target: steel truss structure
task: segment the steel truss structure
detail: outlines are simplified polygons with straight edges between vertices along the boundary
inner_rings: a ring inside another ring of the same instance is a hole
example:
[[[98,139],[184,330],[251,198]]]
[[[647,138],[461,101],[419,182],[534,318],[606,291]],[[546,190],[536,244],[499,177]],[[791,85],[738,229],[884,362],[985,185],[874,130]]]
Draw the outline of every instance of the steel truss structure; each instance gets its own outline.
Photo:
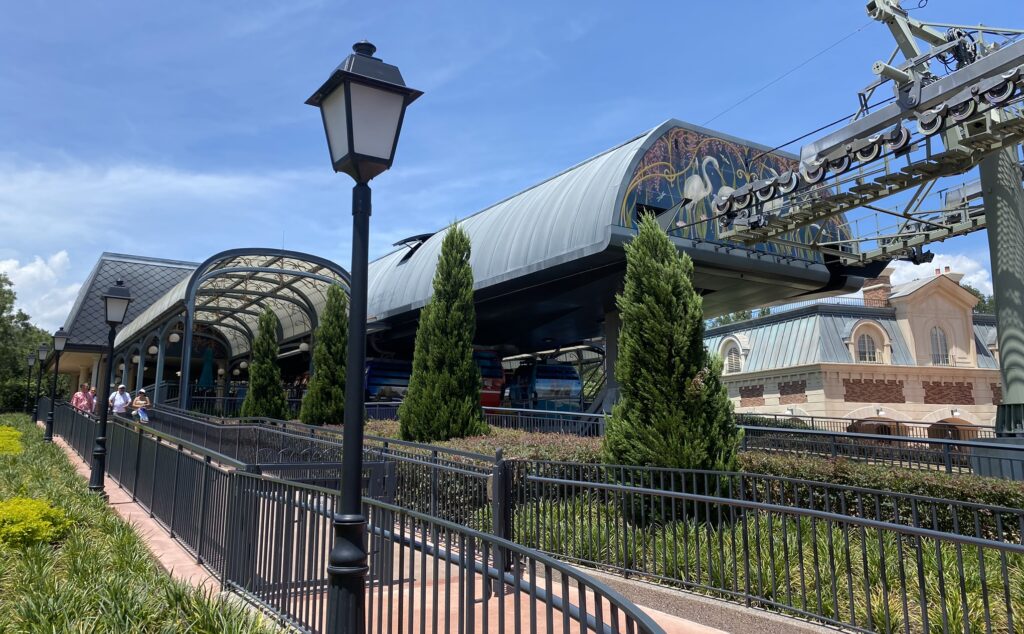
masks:
[[[811,248],[842,264],[857,265],[897,258],[920,262],[930,259],[923,245],[986,228],[986,217],[977,182],[942,188],[942,179],[967,173],[992,153],[1024,142],[1024,40],[1016,41],[1024,30],[920,22],[909,17],[896,0],[873,0],[867,4],[868,15],[888,25],[898,45],[887,61],[877,61],[872,68],[878,78],[859,93],[859,110],[849,125],[801,147],[801,169],[751,183],[716,197],[713,205],[721,236],[747,244],[769,241],[788,245],[786,234],[798,228],[821,226],[826,219],[845,215],[850,231],[839,239],[822,231],[812,234]],[[883,208],[876,203],[905,191],[910,198],[897,208]],[[894,96],[872,106],[871,101],[878,90],[890,84]],[[892,64],[901,51],[906,60],[897,66]],[[917,42],[922,40],[928,48],[923,53]]]

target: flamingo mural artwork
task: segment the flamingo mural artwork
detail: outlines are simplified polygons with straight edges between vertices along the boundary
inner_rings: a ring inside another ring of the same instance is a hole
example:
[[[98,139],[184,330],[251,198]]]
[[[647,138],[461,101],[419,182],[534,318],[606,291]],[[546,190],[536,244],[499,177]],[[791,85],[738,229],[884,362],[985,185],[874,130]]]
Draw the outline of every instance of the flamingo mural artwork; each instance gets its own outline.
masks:
[[[718,236],[718,226],[711,204],[716,196],[726,195],[749,182],[777,175],[798,166],[797,158],[775,153],[763,153],[763,149],[682,127],[676,127],[667,131],[647,150],[635,169],[620,210],[620,225],[635,226],[638,213],[653,212],[663,228],[672,236],[727,244],[731,242]],[[835,217],[817,226],[797,229],[784,237],[791,243],[808,244],[814,239],[838,238],[848,232],[843,217]],[[813,250],[789,244],[764,243],[753,246],[756,250],[820,263],[822,257]],[[767,204],[778,206],[780,200],[772,200]]]

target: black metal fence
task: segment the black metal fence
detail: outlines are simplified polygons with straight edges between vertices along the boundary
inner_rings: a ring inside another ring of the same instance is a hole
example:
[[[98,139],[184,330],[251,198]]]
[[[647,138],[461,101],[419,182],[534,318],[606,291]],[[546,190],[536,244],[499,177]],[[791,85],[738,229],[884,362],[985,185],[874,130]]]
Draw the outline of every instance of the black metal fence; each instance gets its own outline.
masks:
[[[515,429],[528,432],[559,433],[590,437],[604,436],[606,415],[575,412],[534,410],[511,408],[483,407],[485,421],[490,425],[501,428]]]
[[[957,424],[945,422],[928,423],[882,419],[859,419],[788,414],[758,414],[736,413],[736,420],[740,425],[838,432],[866,433],[885,435],[956,440],[967,440],[996,438],[995,429],[992,425]]]
[[[302,631],[320,632],[326,629],[327,556],[333,539],[332,522],[338,491],[261,474],[261,467],[117,416],[109,424],[108,475],[172,534],[186,549],[218,576],[224,587],[236,591]],[[662,633],[651,618],[616,592],[566,564],[498,537],[371,497],[363,497],[368,526],[367,631],[421,632],[452,631],[525,631],[638,632]],[[90,460],[96,420],[60,402],[54,428],[84,460]],[[330,469],[332,465],[306,464],[301,467]],[[268,469],[286,469],[294,465],[271,464]],[[199,437],[208,440],[216,437],[208,430]],[[378,489],[386,496],[391,488]]]
[[[985,537],[983,528],[960,523],[988,515],[985,509],[958,508],[940,520],[940,505],[905,499],[888,502],[853,491],[817,496],[814,483],[794,483],[807,494],[783,494],[786,484],[753,480],[747,476],[696,474],[667,475],[646,470],[618,472],[611,466],[596,479],[573,478],[572,470],[529,465],[515,478],[518,483],[512,523],[514,541],[567,560],[808,618],[861,632],[1018,632],[1024,613],[1024,546],[1020,542],[1020,509],[999,509],[984,522],[995,534]]]

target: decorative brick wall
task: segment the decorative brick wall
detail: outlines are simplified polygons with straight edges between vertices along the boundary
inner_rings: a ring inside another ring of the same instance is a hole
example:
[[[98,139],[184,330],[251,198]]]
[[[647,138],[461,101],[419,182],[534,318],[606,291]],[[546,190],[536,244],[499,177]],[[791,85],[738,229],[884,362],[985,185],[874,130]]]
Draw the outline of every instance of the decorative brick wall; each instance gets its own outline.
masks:
[[[866,306],[877,307],[882,307],[887,306],[891,290],[890,275],[882,275],[876,278],[866,280],[863,285],[863,298]]]
[[[1001,384],[991,383],[990,388],[992,392],[992,401],[994,405],[998,405],[1002,404],[1003,397]]]
[[[923,403],[930,404],[954,404],[973,405],[975,402],[973,394],[973,384],[969,382],[932,382],[924,381],[923,386],[925,394]]]
[[[843,378],[845,393],[844,398],[846,402],[881,403],[906,403],[903,389],[904,385],[902,380],[862,379],[855,379]]]
[[[764,385],[753,385],[751,386],[741,386],[739,390],[741,398],[740,407],[755,407],[764,406],[765,401],[763,397],[764,389]]]
[[[807,402],[806,387],[806,381],[803,380],[799,381],[794,381],[778,383],[778,389],[780,397],[780,405],[787,405]]]

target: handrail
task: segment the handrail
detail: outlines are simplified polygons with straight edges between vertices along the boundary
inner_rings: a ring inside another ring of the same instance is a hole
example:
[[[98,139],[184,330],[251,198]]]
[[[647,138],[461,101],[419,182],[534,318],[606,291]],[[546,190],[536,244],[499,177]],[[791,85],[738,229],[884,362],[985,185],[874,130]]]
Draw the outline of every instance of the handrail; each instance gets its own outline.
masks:
[[[1024,446],[1011,444],[1005,444],[971,440],[959,440],[871,434],[852,432],[836,432],[824,430],[780,428],[742,425],[740,427],[747,431],[770,432],[785,434],[796,434],[812,436],[817,436],[884,441],[891,443],[948,445],[959,447],[970,447],[1017,451],[1024,452]]]
[[[901,524],[805,508],[786,506],[740,499],[622,485],[616,484],[587,482],[587,487],[636,495],[647,494],[712,505],[731,506],[759,511],[810,517],[833,522],[860,525],[870,528],[900,532],[908,536],[949,541],[978,546],[991,547],[1011,553],[1024,555],[1024,545],[998,540],[993,540]],[[527,476],[528,481],[554,485],[568,486],[580,484],[574,481],[538,476]]]
[[[399,513],[418,521],[434,525],[447,531],[483,542],[490,543],[496,548],[515,553],[525,558],[531,559],[587,587],[592,588],[611,601],[628,617],[642,626],[642,630],[654,634],[663,633],[663,629],[655,623],[653,619],[614,589],[567,564],[537,550],[531,549],[489,533],[484,533],[465,526],[372,498],[363,497],[363,505],[394,513]],[[314,485],[297,483],[273,476],[241,472],[235,472],[238,477],[276,482],[293,489],[298,489],[328,495],[337,495],[336,491]],[[537,589],[524,581],[492,568],[488,568],[488,576],[497,580],[500,573],[503,579],[508,579],[518,587]],[[540,595],[530,594],[540,599]]]

